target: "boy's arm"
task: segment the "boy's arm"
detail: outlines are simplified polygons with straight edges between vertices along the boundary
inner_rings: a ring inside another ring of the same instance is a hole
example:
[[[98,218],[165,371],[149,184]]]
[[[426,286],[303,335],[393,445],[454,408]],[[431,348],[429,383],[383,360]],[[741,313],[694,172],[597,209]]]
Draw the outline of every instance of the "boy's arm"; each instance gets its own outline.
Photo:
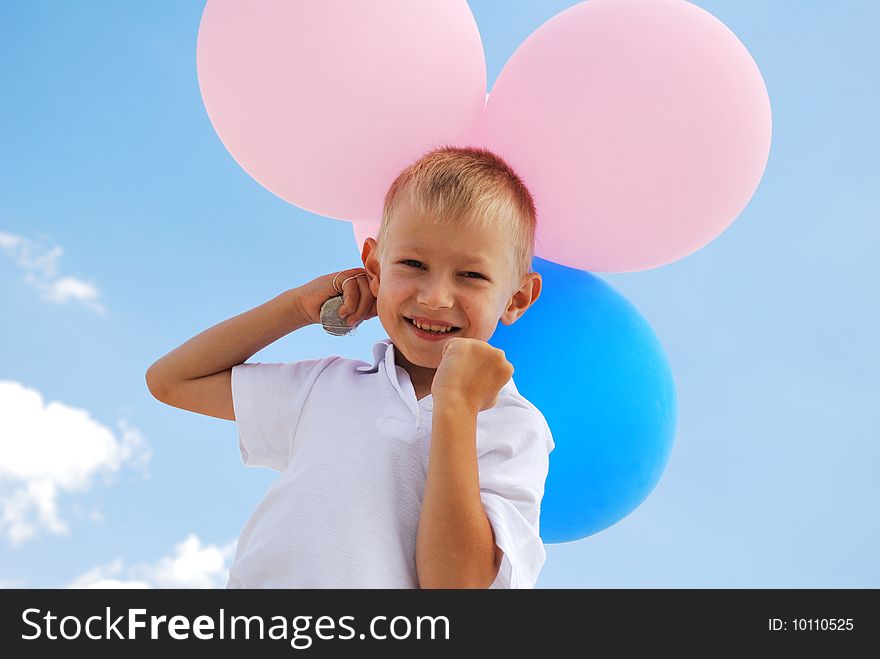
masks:
[[[290,289],[261,305],[222,322],[198,334],[152,364],[146,372],[146,383],[153,396],[168,405],[224,419],[235,420],[233,408],[231,385],[231,370],[233,366],[243,363],[254,354],[280,338],[313,322],[307,315],[300,303],[298,289]]]
[[[495,543],[494,533],[481,502],[476,444],[477,410],[461,402],[437,398],[433,415],[428,471],[418,529],[416,555],[417,571],[421,588],[488,588],[496,578],[503,555]]]

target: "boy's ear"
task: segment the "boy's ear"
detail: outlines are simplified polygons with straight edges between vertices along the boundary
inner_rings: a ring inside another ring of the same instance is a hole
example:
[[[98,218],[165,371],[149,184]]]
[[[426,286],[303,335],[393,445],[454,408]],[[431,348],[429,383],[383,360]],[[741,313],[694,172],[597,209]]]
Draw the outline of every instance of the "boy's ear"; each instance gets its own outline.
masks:
[[[511,325],[537,300],[540,295],[542,284],[542,278],[540,274],[536,272],[532,272],[527,274],[520,288],[513,293],[500,319],[503,324],[507,325]]]
[[[377,251],[378,245],[377,241],[371,237],[365,238],[361,256],[367,276],[371,292],[374,296],[378,296],[380,268],[380,264]]]

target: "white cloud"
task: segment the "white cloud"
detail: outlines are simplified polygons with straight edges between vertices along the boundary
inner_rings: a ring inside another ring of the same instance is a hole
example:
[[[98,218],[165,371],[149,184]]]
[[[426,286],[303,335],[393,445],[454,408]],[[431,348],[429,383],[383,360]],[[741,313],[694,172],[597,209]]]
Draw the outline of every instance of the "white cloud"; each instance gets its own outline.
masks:
[[[21,544],[43,530],[57,535],[69,532],[59,507],[59,498],[64,493],[88,490],[99,475],[108,483],[123,466],[138,468],[145,475],[151,452],[140,432],[123,420],[118,421],[119,436],[90,416],[87,410],[66,405],[57,401],[45,403],[41,393],[12,380],[0,380],[0,536],[5,535],[15,545]]]
[[[13,580],[0,580],[0,589],[26,588],[26,584],[25,580],[21,579],[15,579]]]
[[[100,292],[94,283],[68,276],[57,278],[58,265],[64,249],[59,245],[50,249],[24,237],[0,231],[0,246],[20,269],[24,270],[26,282],[37,289],[48,302],[65,303],[72,299],[78,301],[99,313],[106,314],[106,309],[98,301]]]
[[[0,231],[0,247],[7,249],[12,249],[19,245],[23,240],[21,237],[10,234]]]
[[[93,568],[74,580],[67,588],[224,588],[227,580],[229,565],[235,551],[235,539],[224,546],[202,545],[196,534],[191,534],[184,540],[175,546],[172,554],[161,558],[153,564],[141,563],[125,570],[122,558],[117,558],[110,563]]]
[[[70,299],[77,299],[89,304],[96,303],[99,292],[94,285],[71,277],[63,277],[52,282],[46,293],[48,299],[57,302],[63,303]]]
[[[133,580],[125,580],[114,578],[122,573],[123,569],[123,564],[122,559],[118,558],[110,563],[102,566],[98,566],[88,571],[80,576],[67,586],[69,588],[91,588],[95,589],[106,588],[123,588],[138,589],[151,588],[150,584],[143,581]]]

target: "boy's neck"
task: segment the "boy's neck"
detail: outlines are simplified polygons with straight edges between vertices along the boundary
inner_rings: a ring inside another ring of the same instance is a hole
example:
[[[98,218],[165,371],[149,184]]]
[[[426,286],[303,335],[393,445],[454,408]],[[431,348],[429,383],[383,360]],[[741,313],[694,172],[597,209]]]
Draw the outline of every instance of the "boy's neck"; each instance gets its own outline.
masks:
[[[436,370],[429,368],[418,366],[413,364],[406,359],[401,350],[394,346],[395,354],[395,364],[400,366],[406,370],[409,376],[418,397],[422,394],[426,395],[430,393],[431,387]]]

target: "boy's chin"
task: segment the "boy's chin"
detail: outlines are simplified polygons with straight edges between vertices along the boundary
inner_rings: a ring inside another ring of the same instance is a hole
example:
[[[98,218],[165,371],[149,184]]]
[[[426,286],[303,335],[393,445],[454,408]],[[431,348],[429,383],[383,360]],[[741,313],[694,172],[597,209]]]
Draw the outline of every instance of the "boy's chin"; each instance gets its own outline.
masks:
[[[413,350],[408,346],[404,346],[401,351],[408,362],[414,366],[427,369],[432,369],[436,370],[439,366],[442,359],[440,352],[441,348],[439,345],[437,348],[437,355],[435,356],[420,354],[413,354]]]
[[[413,361],[414,364],[423,368],[436,370],[439,366],[442,360],[439,356],[438,358],[431,360],[421,360]]]
[[[427,346],[418,351],[418,347],[414,347],[411,340],[400,340],[402,337],[395,338],[392,334],[392,341],[398,353],[406,359],[408,363],[416,367],[436,370],[439,366],[442,359],[442,341],[434,348]]]

